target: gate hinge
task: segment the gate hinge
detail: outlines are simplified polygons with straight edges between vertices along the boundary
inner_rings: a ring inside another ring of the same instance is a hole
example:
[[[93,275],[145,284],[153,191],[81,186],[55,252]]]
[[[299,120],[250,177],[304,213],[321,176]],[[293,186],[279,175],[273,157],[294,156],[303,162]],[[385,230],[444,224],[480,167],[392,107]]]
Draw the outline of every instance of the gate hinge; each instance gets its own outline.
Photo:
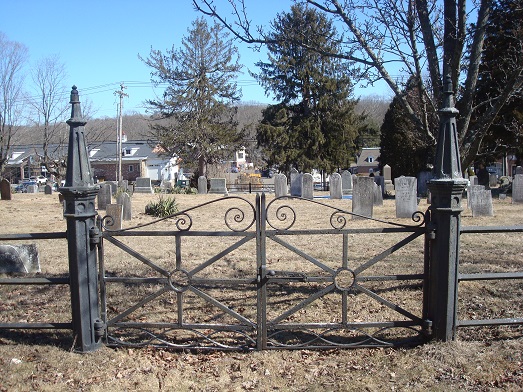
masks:
[[[435,240],[436,238],[436,227],[433,223],[429,223],[427,226],[427,238],[430,240]]]
[[[90,244],[94,245],[98,245],[100,243],[101,233],[98,227],[94,226],[89,230],[89,234]]]
[[[105,330],[105,324],[102,320],[98,319],[97,318],[94,322],[94,336],[96,340],[98,340],[104,336]]]

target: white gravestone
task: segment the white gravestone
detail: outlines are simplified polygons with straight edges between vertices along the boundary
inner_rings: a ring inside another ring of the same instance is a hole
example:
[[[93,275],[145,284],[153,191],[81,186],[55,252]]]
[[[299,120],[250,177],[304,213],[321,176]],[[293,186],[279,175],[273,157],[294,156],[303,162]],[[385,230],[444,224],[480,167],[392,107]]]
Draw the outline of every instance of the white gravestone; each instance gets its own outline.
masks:
[[[330,196],[331,199],[342,199],[342,179],[340,174],[338,173],[334,173],[332,174],[331,174],[329,182]]]
[[[512,202],[515,203],[523,203],[523,174],[516,174],[513,179],[512,186]]]
[[[417,212],[417,179],[414,177],[408,177],[402,176],[394,179],[395,196],[396,218],[411,218],[413,213]]]
[[[224,178],[214,178],[210,179],[210,188],[208,192],[208,193],[213,194],[222,194],[226,195],[228,194],[226,186],[226,179]]]
[[[349,171],[345,170],[346,171],[343,171],[341,175],[342,181],[342,191],[344,195],[352,195],[353,189],[353,184],[352,175]]]
[[[278,197],[287,196],[288,192],[287,177],[283,174],[275,174],[274,177],[275,193],[275,197]]]
[[[154,193],[151,182],[151,179],[148,177],[138,177],[136,180],[134,187],[134,193],[145,193],[150,194]]]
[[[473,217],[484,216],[493,216],[493,212],[492,197],[491,190],[482,189],[484,190],[477,190],[471,193],[471,208]]]
[[[312,200],[313,198],[313,178],[312,174],[308,173],[304,173],[302,176],[302,197],[308,199]]]

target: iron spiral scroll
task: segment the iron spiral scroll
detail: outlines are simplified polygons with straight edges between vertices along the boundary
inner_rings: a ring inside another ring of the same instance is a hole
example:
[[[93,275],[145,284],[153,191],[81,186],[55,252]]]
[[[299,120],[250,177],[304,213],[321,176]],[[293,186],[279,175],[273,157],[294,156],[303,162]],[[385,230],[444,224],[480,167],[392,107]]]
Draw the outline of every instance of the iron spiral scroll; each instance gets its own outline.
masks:
[[[393,226],[404,228],[415,228],[422,227],[425,223],[427,215],[421,211],[417,211],[412,214],[411,218],[415,225],[398,223],[362,215],[325,204],[314,200],[293,196],[282,196],[272,200],[267,204],[266,209],[267,224],[275,230],[283,231],[291,229],[295,224],[297,220],[297,212],[291,205],[287,204],[277,205],[278,202],[295,200],[303,202],[333,210],[329,218],[329,223],[332,229],[339,230],[346,228],[348,221],[347,216],[351,216],[382,223]],[[273,214],[270,213],[271,207],[276,209]]]
[[[173,221],[174,225],[178,231],[189,231],[192,227],[194,222],[192,217],[189,213],[213,204],[219,203],[224,201],[229,202],[233,199],[238,200],[238,205],[227,209],[224,213],[223,217],[225,226],[230,230],[234,232],[244,232],[250,229],[255,224],[256,218],[256,211],[255,207],[250,201],[238,196],[229,196],[215,200],[212,200],[170,215],[168,216],[153,220],[153,221],[122,229],[113,229],[110,227],[114,225],[115,219],[110,215],[106,215],[101,218],[101,225],[104,231],[111,232],[124,232],[143,228],[154,225],[163,221]]]

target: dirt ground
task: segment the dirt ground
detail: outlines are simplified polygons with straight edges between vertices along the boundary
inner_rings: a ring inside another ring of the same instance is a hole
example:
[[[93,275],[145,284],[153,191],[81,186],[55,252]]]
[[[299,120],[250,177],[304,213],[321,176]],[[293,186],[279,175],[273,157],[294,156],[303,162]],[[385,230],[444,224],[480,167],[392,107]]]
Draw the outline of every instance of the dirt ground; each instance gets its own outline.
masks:
[[[316,350],[273,350],[243,353],[235,351],[201,352],[152,348],[104,348],[85,355],[72,352],[73,343],[70,331],[30,331],[0,330],[0,391],[100,391],[104,390],[169,391],[351,391],[355,390],[444,391],[462,390],[471,391],[521,390],[523,383],[523,328],[502,326],[493,328],[460,328],[457,340],[449,343],[433,342],[411,347]],[[460,272],[511,272],[523,270],[523,233],[463,234],[461,239]],[[458,319],[523,317],[523,282],[511,281],[460,282]],[[39,286],[30,287],[0,286],[0,323],[46,320],[52,315],[54,322],[70,322],[67,287],[60,287],[50,293]],[[1,234],[13,233],[65,231],[66,226],[57,195],[29,194],[13,194],[13,200],[0,202]],[[174,195],[181,210],[209,202],[201,216],[195,211],[192,230],[214,230],[224,226],[226,211],[234,212],[239,200],[226,200],[218,195]],[[523,205],[512,205],[509,199],[494,201],[494,217],[473,218],[470,210],[465,208],[462,215],[462,226],[506,226],[523,224]],[[349,263],[356,267],[398,240],[393,236],[367,234],[349,238]],[[60,276],[67,273],[67,249],[65,240],[38,241],[42,275]],[[231,277],[252,275],[250,254],[253,244],[246,244],[216,265],[212,271]],[[342,256],[336,242],[326,237],[312,241],[307,236],[290,240],[298,248],[310,246],[310,252],[330,266],[336,266]],[[165,267],[175,254],[170,244],[153,237],[125,242]],[[422,240],[418,239],[373,272],[377,274],[394,266],[410,270],[423,256]],[[293,205],[297,218],[294,228],[321,228],[319,221],[329,215],[322,212],[322,206]],[[185,246],[182,257],[189,255],[198,263],[229,244],[225,240],[211,239],[204,245],[196,239]],[[105,259],[107,274],[139,273],[139,268],[120,255],[119,250],[107,247]],[[303,269],[303,263],[282,251],[271,248],[267,250],[268,263],[275,269]],[[124,226],[148,223],[154,220],[143,213],[146,204],[157,195],[134,195],[133,200],[133,219]],[[380,220],[413,225],[409,220],[395,219],[394,200],[385,200],[383,207],[376,207],[374,216]],[[303,319],[329,316],[338,303],[326,301],[323,305],[311,306]],[[404,289],[394,299],[408,309],[419,310],[419,295]],[[321,203],[350,211],[350,201],[321,199]],[[116,309],[128,295],[118,287],[110,304]],[[348,221],[349,227],[383,227],[381,222]],[[270,309],[277,314],[285,305],[275,301]],[[157,226],[163,230],[175,223],[167,220]],[[249,203],[254,203],[254,195],[242,195]],[[422,199],[418,208],[424,212],[428,206]],[[224,302],[231,293],[223,293]],[[368,316],[379,317],[379,312]]]

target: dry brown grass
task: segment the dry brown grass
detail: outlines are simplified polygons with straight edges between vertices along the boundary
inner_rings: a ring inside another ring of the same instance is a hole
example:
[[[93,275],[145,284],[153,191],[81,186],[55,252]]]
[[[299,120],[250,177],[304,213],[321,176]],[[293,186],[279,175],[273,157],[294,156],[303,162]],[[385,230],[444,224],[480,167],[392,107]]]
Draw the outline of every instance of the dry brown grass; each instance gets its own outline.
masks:
[[[229,352],[199,353],[150,348],[134,349],[113,349],[105,347],[94,353],[83,355],[70,352],[72,341],[69,331],[49,332],[0,331],[0,391],[87,390],[169,390],[192,391],[247,390],[339,391],[344,390],[519,390],[523,384],[523,338],[519,327],[459,329],[458,341],[449,343],[432,343],[410,348],[386,349],[268,351],[247,353]],[[43,321],[70,322],[67,286],[0,287],[0,322]],[[497,271],[521,271],[523,260],[522,234],[468,234],[462,236],[460,272]],[[523,310],[523,284],[516,281],[460,282],[459,318],[468,319],[488,317],[521,317]],[[1,233],[65,231],[65,223],[57,196],[16,194],[13,201],[0,203]],[[201,277],[217,276],[236,278],[255,276],[255,243],[251,241],[199,273]],[[405,236],[377,234],[351,235],[349,239],[349,264],[353,269]],[[423,257],[422,240],[418,239],[372,268],[369,274],[421,272]],[[321,260],[331,268],[339,268],[342,256],[339,236],[323,235],[313,240],[305,235],[284,239]],[[232,238],[214,238],[186,237],[183,244],[182,259],[188,270],[235,242]],[[120,238],[163,268],[172,269],[175,249],[169,237]],[[38,241],[43,275],[67,275],[67,252],[65,240]],[[470,210],[462,212],[463,226],[523,224],[523,207],[495,200],[494,218],[472,218]],[[269,290],[268,315],[274,317],[298,302],[314,287],[305,283],[295,283],[290,291],[276,285]],[[277,270],[305,271],[309,274],[319,274],[318,268],[277,245],[267,247],[267,267]],[[151,274],[150,270],[115,247],[106,244],[105,259],[107,273],[111,275],[134,275]],[[291,317],[300,322],[339,321],[339,296],[330,295]],[[193,230],[223,230],[224,211],[233,205],[224,200],[193,212]],[[230,290],[212,293],[218,298],[236,309],[247,318],[254,318],[254,290]],[[108,287],[109,312],[115,312],[154,288],[123,288],[117,284]],[[357,301],[351,301],[351,318],[365,320],[386,320],[393,315],[388,308],[378,307],[360,295]],[[175,320],[177,316],[168,311],[177,297],[171,293],[132,315],[137,320],[144,316],[151,320]],[[383,296],[418,314],[421,306],[421,290],[415,287],[392,291],[381,286]],[[325,228],[325,210],[298,203],[294,207],[298,215],[297,228]],[[132,225],[150,222],[152,218],[143,214],[145,204],[156,196],[134,195]],[[180,208],[184,210],[221,197],[211,195],[176,195]],[[186,316],[198,322],[214,316],[213,309],[195,299]],[[394,217],[394,202],[386,199],[384,207],[376,208],[375,215],[378,219],[407,223]],[[349,227],[383,227],[377,222],[348,221]],[[322,200],[326,204],[350,210],[350,201]],[[164,230],[174,225],[171,220],[147,229]],[[245,195],[247,199],[254,203],[254,195]],[[420,209],[425,210],[428,206],[422,201]]]

